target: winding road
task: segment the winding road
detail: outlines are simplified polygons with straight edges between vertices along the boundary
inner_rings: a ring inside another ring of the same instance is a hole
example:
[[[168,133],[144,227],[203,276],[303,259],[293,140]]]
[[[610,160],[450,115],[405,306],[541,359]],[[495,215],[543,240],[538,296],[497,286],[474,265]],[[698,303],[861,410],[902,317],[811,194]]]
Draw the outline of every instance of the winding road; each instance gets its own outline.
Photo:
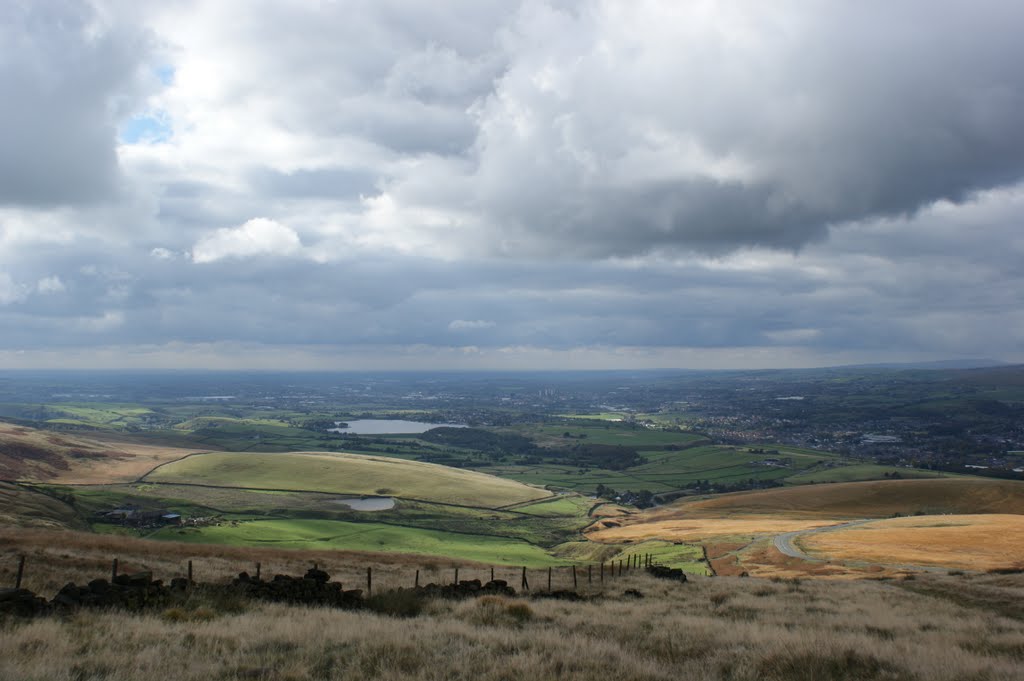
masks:
[[[774,537],[774,545],[784,555],[812,562],[829,562],[824,559],[812,557],[797,547],[794,540],[799,537],[817,533],[831,532],[880,520],[876,519],[863,519],[846,522],[841,524],[811,529],[801,530],[779,534]],[[906,564],[872,563],[862,563],[899,569],[941,573],[946,573],[950,569],[942,567]],[[855,560],[848,564],[859,564]]]
[[[872,519],[862,519],[835,525],[822,527],[811,529],[799,530],[776,535],[774,538],[774,545],[780,552],[787,556],[809,561],[823,562],[822,559],[811,557],[796,546],[794,540],[798,537],[811,534],[835,531],[846,528],[866,523],[872,521]]]

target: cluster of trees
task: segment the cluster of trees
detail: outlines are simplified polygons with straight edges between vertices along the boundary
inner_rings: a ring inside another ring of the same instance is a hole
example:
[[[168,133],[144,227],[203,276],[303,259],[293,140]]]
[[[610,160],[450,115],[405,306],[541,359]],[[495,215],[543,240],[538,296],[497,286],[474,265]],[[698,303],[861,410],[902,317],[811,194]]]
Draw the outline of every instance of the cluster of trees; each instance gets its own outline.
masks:
[[[596,489],[595,493],[597,497],[635,506],[638,508],[647,508],[655,505],[654,494],[649,490],[641,490],[637,491],[629,490],[625,490],[620,492],[603,484],[599,484]]]

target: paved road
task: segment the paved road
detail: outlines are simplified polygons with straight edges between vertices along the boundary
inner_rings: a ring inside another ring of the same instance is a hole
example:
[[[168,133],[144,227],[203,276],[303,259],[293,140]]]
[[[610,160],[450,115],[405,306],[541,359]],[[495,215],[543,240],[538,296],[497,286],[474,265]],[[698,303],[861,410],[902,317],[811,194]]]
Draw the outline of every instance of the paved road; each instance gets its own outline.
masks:
[[[788,556],[810,561],[816,561],[821,562],[821,559],[814,558],[805,553],[796,546],[794,541],[797,537],[811,534],[834,531],[866,523],[871,521],[871,519],[861,519],[837,525],[829,526],[806,530],[801,530],[779,534],[774,537],[774,543],[776,548],[782,553]]]
[[[806,530],[800,530],[781,534],[774,536],[774,545],[782,553],[788,556],[812,562],[826,562],[822,559],[811,557],[796,546],[794,540],[798,537],[811,534],[835,531],[871,522],[879,519],[861,519],[836,525]],[[854,565],[879,565],[890,568],[941,573],[949,572],[947,568],[935,566],[926,566],[906,564],[872,563],[860,563],[856,561],[848,561],[847,564]]]

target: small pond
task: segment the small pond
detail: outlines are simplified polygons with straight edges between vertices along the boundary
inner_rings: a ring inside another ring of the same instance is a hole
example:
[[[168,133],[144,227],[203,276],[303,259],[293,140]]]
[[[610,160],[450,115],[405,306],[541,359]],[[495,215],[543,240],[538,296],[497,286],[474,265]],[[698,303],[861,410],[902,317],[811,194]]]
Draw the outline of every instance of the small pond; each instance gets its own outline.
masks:
[[[361,498],[356,497],[352,498],[346,498],[332,499],[332,503],[344,505],[356,511],[380,511],[389,510],[395,507],[396,503],[395,499],[391,497],[367,497]]]
[[[358,435],[409,434],[419,434],[438,427],[466,427],[462,425],[443,423],[431,423],[403,420],[370,419],[347,421],[348,427],[330,429],[330,432],[347,433]]]

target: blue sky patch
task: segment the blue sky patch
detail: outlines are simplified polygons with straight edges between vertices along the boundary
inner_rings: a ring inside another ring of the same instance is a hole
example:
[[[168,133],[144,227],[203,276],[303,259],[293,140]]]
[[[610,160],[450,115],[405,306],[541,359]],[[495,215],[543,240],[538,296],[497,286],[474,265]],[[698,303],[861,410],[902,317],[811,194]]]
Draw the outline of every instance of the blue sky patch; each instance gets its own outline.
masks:
[[[172,129],[169,122],[164,115],[138,114],[123,122],[119,130],[119,138],[122,143],[129,144],[153,144],[167,141],[172,135]]]

